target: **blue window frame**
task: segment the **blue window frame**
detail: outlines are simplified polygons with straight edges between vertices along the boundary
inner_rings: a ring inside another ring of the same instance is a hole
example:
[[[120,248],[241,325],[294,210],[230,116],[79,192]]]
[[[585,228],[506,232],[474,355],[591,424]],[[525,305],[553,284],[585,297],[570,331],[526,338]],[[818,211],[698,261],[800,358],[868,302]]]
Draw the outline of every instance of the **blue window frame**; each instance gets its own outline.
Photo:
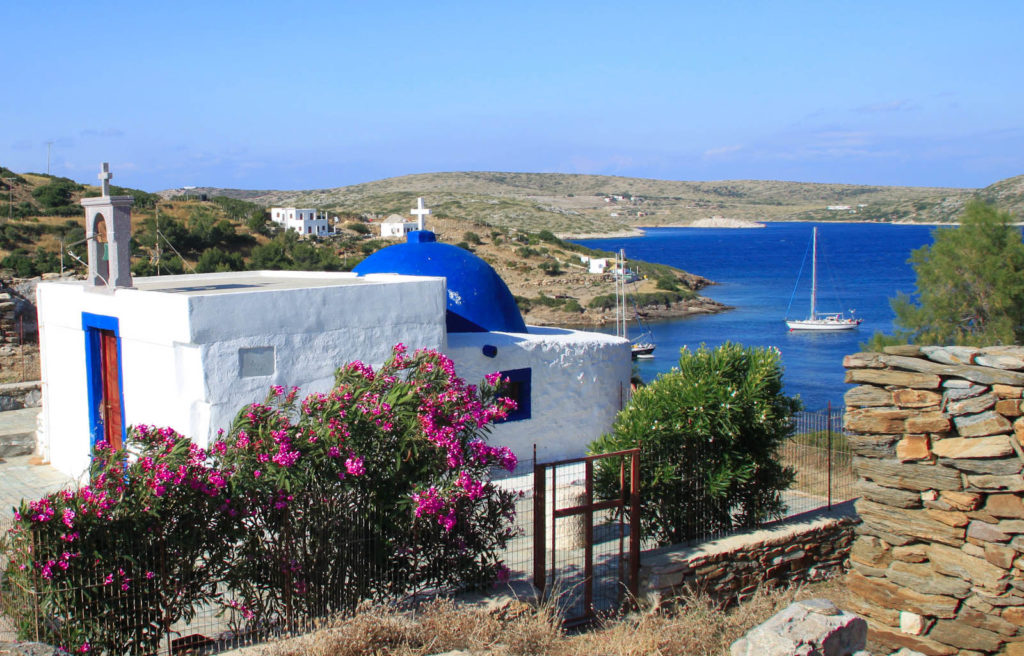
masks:
[[[531,418],[532,370],[528,368],[500,371],[502,378],[508,380],[503,395],[513,399],[517,404],[517,409],[511,412],[502,422],[508,422],[525,420]]]
[[[118,366],[117,368],[122,445],[126,440],[126,428],[124,417],[122,358],[118,319],[114,317],[82,312],[82,326],[85,336],[85,346],[90,439],[91,447],[104,438],[104,424],[100,405],[103,395],[103,378],[100,330],[111,331],[116,337]]]

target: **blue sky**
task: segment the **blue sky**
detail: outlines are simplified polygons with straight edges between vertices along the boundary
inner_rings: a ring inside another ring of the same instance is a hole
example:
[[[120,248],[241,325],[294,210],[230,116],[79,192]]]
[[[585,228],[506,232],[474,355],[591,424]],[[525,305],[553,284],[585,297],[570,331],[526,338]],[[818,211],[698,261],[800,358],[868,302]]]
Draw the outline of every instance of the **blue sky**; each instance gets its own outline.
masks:
[[[47,141],[52,141],[51,173],[93,182],[100,161],[110,161],[116,183],[151,190],[187,185],[288,189],[332,187],[406,174],[436,171],[483,170],[588,173],[686,180],[768,179],[867,184],[978,187],[1024,172],[1024,2],[550,2],[295,2],[5,2],[1,8],[0,163],[17,171],[46,171]]]

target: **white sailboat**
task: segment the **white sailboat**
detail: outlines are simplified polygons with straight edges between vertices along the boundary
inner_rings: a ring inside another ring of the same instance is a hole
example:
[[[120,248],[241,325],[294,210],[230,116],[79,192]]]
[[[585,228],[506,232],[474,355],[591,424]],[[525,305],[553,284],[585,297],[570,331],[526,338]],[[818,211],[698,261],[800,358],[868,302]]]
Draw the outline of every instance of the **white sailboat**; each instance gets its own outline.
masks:
[[[817,227],[813,227],[812,263],[812,285],[810,303],[810,313],[808,319],[794,320],[785,320],[790,331],[845,331],[857,328],[862,321],[862,319],[844,317],[842,313],[817,313],[816,308],[817,284]]]
[[[627,274],[626,261],[624,249],[621,249],[616,258],[615,280],[616,288],[616,335],[628,339],[628,316],[626,292],[626,286],[630,280]],[[653,358],[653,352],[656,348],[650,330],[645,328],[644,334],[630,341],[632,359],[645,358]],[[638,324],[640,318],[634,310]]]

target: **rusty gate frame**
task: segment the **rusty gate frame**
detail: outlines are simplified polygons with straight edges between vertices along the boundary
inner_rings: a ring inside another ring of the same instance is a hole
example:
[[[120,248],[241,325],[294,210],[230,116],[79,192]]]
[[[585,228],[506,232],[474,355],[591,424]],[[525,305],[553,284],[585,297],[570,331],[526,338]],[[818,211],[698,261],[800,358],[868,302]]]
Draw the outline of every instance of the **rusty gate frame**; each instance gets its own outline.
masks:
[[[628,519],[629,531],[628,579],[625,587],[631,597],[629,603],[638,598],[639,588],[640,542],[640,506],[639,501],[640,447],[611,453],[594,455],[545,463],[534,463],[534,570],[533,583],[539,592],[544,593],[548,579],[547,559],[546,474],[548,469],[552,469],[551,553],[555,559],[555,524],[557,519],[583,514],[584,524],[584,615],[565,619],[564,624],[579,624],[597,618],[593,607],[593,581],[594,513],[602,510],[629,507]],[[557,481],[554,468],[583,462],[585,467],[585,495],[583,504],[559,509],[557,505]],[[594,461],[620,456],[619,497],[594,503],[593,494]],[[619,551],[620,582],[622,581],[623,527],[620,518]],[[629,490],[626,489],[625,460],[630,459]],[[622,607],[622,588],[618,596]]]

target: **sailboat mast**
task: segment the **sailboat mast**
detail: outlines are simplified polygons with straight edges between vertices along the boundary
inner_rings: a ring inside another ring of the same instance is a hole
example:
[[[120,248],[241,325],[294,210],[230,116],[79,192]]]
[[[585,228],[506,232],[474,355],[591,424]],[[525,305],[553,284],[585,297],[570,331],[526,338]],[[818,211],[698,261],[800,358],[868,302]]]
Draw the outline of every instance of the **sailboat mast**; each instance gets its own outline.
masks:
[[[815,319],[816,313],[817,272],[817,227],[813,227],[813,234],[812,257],[812,284],[810,306],[810,318],[811,320]]]
[[[622,337],[629,339],[628,327],[626,321],[626,249],[619,249],[615,264],[615,334]]]

